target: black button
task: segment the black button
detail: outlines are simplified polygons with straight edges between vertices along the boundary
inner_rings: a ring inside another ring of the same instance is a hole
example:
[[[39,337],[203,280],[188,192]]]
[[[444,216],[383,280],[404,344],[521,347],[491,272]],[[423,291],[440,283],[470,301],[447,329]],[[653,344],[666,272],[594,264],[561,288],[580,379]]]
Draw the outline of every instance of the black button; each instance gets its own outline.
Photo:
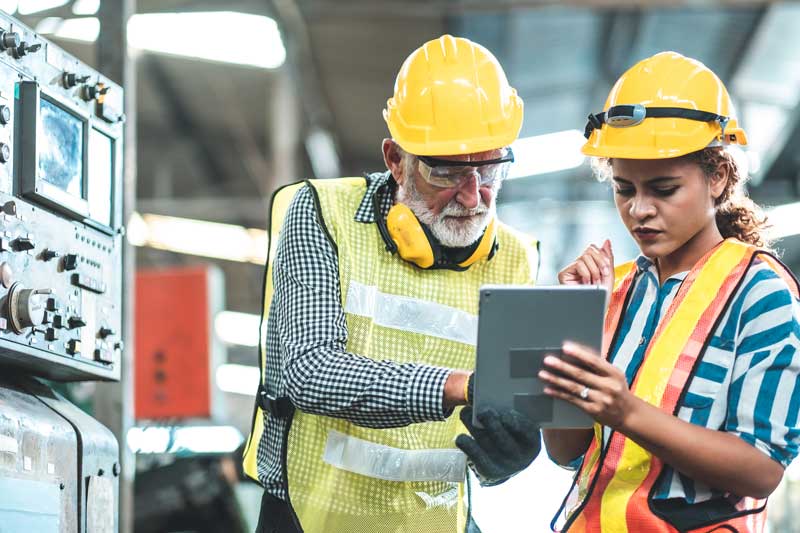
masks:
[[[68,323],[69,329],[73,329],[86,326],[86,322],[79,316],[73,316],[68,319]]]
[[[81,351],[81,341],[77,339],[70,339],[67,343],[67,352],[73,355],[78,355]]]
[[[47,341],[54,341],[58,339],[58,331],[54,328],[50,327],[52,328],[47,328],[47,329],[45,333],[45,337]]]
[[[27,251],[35,248],[35,244],[32,239],[25,237],[19,237],[11,242],[13,249],[17,251]]]
[[[67,271],[75,270],[77,267],[78,259],[78,255],[70,253],[64,256],[62,265],[64,270]]]

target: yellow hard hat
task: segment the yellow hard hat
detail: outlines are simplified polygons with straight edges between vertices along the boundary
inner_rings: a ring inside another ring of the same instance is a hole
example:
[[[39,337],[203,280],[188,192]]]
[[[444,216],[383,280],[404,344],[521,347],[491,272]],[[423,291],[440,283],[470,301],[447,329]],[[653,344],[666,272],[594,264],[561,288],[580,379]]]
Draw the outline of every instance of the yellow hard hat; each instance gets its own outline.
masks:
[[[467,39],[445,35],[428,42],[410,54],[402,66],[396,79],[393,97],[389,99],[383,113],[393,139],[407,152],[418,155],[458,155],[497,149],[511,144],[518,137],[523,117],[523,102],[508,82],[505,73],[494,55],[485,48]]]
[[[713,145],[736,144],[747,145],[746,133],[738,125],[734,108],[727,90],[718,77],[702,63],[674,52],[661,52],[636,64],[622,75],[611,90],[602,113],[590,114],[585,133],[587,140],[581,151],[586,155],[611,158],[644,159],[657,159],[678,157]]]

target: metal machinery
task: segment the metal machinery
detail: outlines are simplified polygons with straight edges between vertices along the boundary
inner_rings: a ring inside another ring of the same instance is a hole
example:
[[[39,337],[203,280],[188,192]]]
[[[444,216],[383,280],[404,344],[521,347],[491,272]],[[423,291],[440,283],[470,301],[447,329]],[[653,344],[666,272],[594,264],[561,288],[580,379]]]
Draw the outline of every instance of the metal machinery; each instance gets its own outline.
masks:
[[[122,309],[122,199],[123,89],[12,18],[0,13],[0,532],[102,532],[118,530],[119,451],[115,436],[106,428],[55,392],[42,378],[59,381],[120,380]]]

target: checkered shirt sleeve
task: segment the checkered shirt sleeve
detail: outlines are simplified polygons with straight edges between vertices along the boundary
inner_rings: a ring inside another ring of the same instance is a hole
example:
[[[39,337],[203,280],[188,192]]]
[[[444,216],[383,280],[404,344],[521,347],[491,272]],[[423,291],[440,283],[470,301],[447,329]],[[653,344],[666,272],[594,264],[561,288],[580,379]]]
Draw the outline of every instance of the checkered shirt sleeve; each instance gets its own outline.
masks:
[[[451,370],[427,365],[376,360],[346,351],[348,332],[341,302],[337,255],[321,227],[314,205],[311,192],[307,187],[300,190],[288,209],[273,265],[274,292],[267,329],[267,367],[281,368],[281,376],[275,375],[278,393],[289,396],[296,408],[308,413],[345,419],[357,425],[375,428],[401,427],[416,422],[442,420],[450,414],[442,405],[444,384]]]

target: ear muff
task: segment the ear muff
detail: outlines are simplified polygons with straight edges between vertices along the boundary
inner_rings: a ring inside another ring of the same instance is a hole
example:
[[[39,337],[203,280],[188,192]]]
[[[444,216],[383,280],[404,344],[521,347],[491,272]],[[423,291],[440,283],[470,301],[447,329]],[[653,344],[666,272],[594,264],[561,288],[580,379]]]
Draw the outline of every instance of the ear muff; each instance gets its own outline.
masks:
[[[435,258],[433,249],[427,236],[421,224],[409,207],[403,204],[396,204],[391,207],[386,220],[387,229],[390,237],[395,244],[399,256],[423,269],[429,268],[434,265]]]
[[[396,204],[391,207],[386,220],[386,228],[399,256],[423,269],[428,269],[434,267],[440,268],[465,269],[476,262],[493,254],[495,246],[496,224],[494,217],[489,223],[473,253],[465,260],[455,265],[446,260],[438,244],[432,244],[431,237],[408,206],[401,204]]]
[[[385,221],[380,210],[378,198],[379,193],[394,185],[394,179],[388,179],[387,183],[378,188],[373,195],[373,210],[376,224],[389,252],[396,253],[403,259],[423,269],[440,268],[456,270],[465,270],[473,264],[485,258],[491,258],[496,250],[496,219],[492,218],[477,245],[470,256],[460,263],[455,263],[446,257],[437,241],[420,222],[410,208],[406,204],[398,203],[390,208]]]
[[[467,259],[459,264],[460,267],[466,268],[478,261],[484,258],[491,257],[496,249],[496,218],[493,217],[489,223],[477,247],[471,256]]]

